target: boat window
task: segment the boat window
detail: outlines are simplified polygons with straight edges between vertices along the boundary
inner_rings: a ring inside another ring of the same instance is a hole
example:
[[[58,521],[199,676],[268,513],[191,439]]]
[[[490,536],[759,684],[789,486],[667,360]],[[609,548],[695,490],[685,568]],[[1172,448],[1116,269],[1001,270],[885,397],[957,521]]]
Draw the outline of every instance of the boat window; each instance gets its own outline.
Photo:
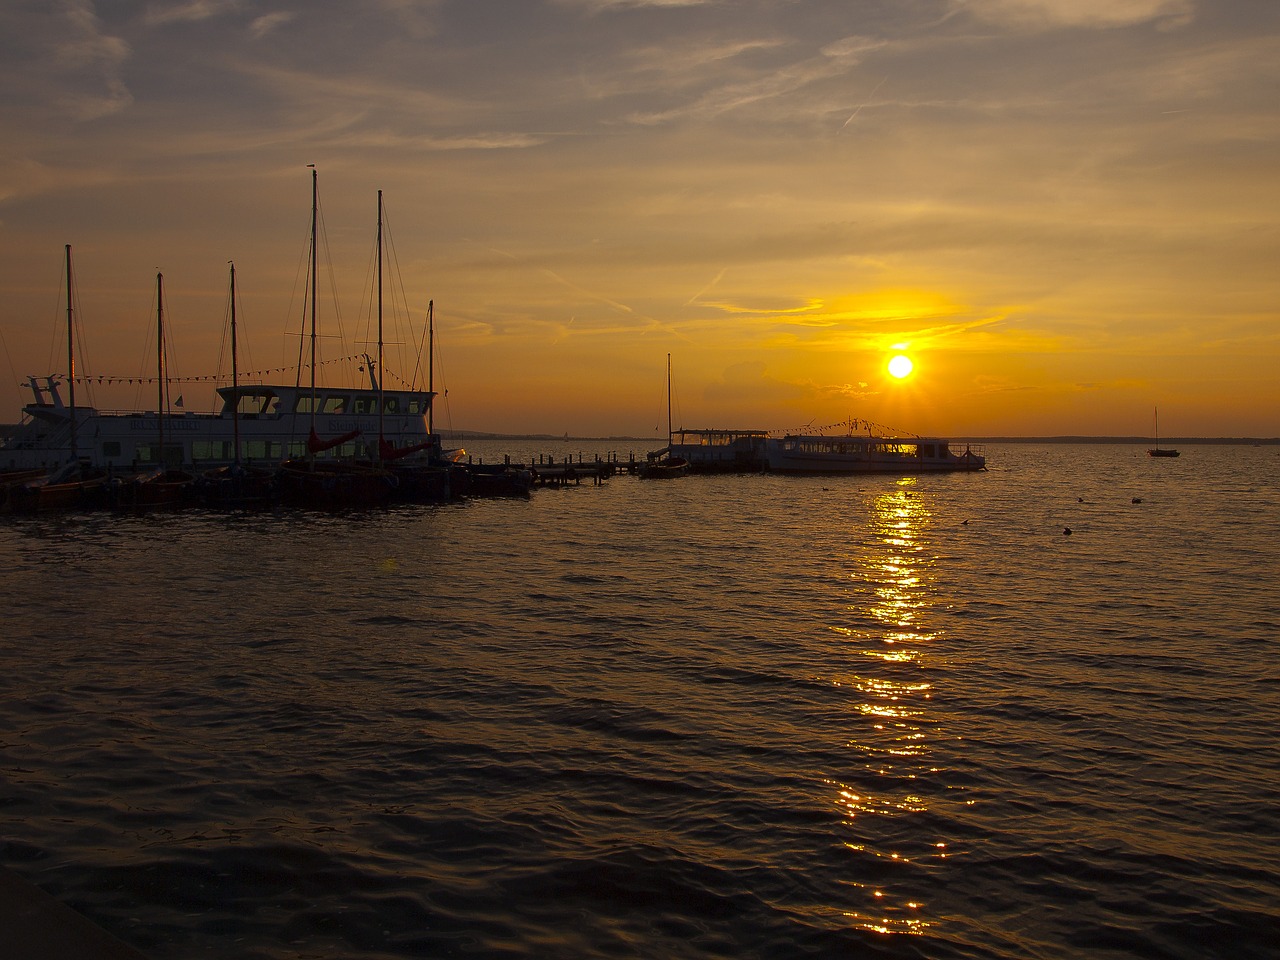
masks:
[[[376,397],[366,396],[356,396],[354,403],[354,408],[353,412],[356,414],[371,414],[377,412]]]
[[[417,399],[409,399],[407,407],[407,412],[410,414],[416,414],[424,412],[424,406],[421,400]]]
[[[321,412],[328,414],[340,414],[345,413],[349,401],[349,397],[345,395],[340,395],[336,396],[328,396],[324,398]]]
[[[308,394],[298,396],[295,405],[294,412],[299,413],[310,413],[313,409],[313,398]]]
[[[233,444],[226,441],[211,441],[193,440],[192,445],[192,457],[193,461],[227,459],[231,457]]]
[[[399,398],[395,397],[387,397],[384,401],[384,413],[388,413],[395,414],[399,412]]]
[[[278,397],[262,394],[242,394],[238,399],[238,412],[242,415],[260,414],[270,407],[273,411],[278,402]]]
[[[307,455],[307,446],[305,441],[291,441],[288,446],[288,454],[289,458],[300,458]]]

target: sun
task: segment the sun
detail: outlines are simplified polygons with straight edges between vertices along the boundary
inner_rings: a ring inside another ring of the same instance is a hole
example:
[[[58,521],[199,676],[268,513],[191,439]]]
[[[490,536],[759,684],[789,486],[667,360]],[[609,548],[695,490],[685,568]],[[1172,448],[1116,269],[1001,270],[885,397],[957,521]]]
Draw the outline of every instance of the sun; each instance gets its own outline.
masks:
[[[894,378],[899,379],[905,378],[911,374],[913,369],[913,363],[910,358],[902,354],[898,354],[891,358],[888,363],[888,371]]]

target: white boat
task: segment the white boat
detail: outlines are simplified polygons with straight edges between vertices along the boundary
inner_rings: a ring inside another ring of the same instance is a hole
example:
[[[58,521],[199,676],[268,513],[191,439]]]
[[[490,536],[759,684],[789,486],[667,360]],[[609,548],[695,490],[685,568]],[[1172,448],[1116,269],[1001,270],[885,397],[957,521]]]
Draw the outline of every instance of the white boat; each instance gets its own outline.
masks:
[[[734,473],[763,471],[766,466],[766,445],[770,434],[765,430],[695,429],[682,428],[674,431],[668,449],[671,456],[685,460],[691,473]]]
[[[0,470],[53,468],[73,459],[72,422],[76,437],[74,456],[93,467],[131,470],[161,463],[193,470],[236,463],[237,412],[241,463],[271,463],[307,456],[313,409],[316,435],[320,438],[343,438],[342,443],[314,454],[321,459],[375,458],[378,454],[380,418],[383,438],[400,449],[426,444],[411,456],[426,460],[441,453],[439,436],[428,433],[427,419],[433,395],[430,391],[379,389],[369,364],[371,383],[365,388],[316,388],[314,403],[309,385],[243,384],[218,388],[222,410],[210,413],[172,411],[163,415],[164,457],[159,457],[159,413],[153,412],[108,411],[77,404],[73,412],[62,396],[65,376],[29,377],[28,384],[35,401],[24,406],[22,420],[0,447]]]
[[[0,444],[0,471],[56,468],[78,460],[85,468],[137,473],[153,468],[196,472],[223,466],[249,465],[274,466],[290,460],[350,461],[354,459],[377,463],[393,459],[406,467],[443,460],[439,436],[430,429],[433,389],[387,389],[381,380],[380,357],[363,356],[369,386],[325,387],[315,384],[316,361],[312,358],[310,384],[242,383],[233,370],[233,384],[216,389],[222,405],[218,412],[189,412],[170,409],[166,399],[167,378],[161,352],[160,400],[156,411],[109,411],[77,402],[75,356],[68,350],[69,373],[27,378],[33,401],[23,407],[21,421]],[[73,343],[70,250],[67,246],[68,340]],[[313,172],[312,292],[315,284],[316,180]],[[312,345],[314,349],[314,291],[312,295]]]
[[[786,473],[870,474],[877,473],[907,474],[985,470],[986,460],[983,449],[967,443],[962,448],[943,439],[935,438],[886,436],[874,431],[874,426],[864,421],[851,421],[839,425],[848,427],[848,433],[841,435],[813,434],[794,434],[769,439],[766,445],[768,465],[771,472]],[[866,434],[854,434],[855,425],[865,427]]]

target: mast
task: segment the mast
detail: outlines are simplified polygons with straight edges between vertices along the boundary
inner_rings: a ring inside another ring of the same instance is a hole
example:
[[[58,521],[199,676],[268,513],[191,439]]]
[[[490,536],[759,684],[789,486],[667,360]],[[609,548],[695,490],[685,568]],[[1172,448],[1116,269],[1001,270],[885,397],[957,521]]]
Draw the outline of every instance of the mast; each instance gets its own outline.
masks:
[[[312,204],[311,245],[311,283],[310,346],[311,350],[310,397],[310,436],[315,437],[316,375],[317,304],[318,249],[317,244],[318,214],[318,172],[312,163]],[[313,461],[315,454],[311,451],[310,457]]]
[[[72,462],[78,461],[77,433],[77,417],[75,407],[74,323],[73,318],[72,272],[71,245],[67,243],[65,247],[66,259],[67,294],[68,379],[70,410],[70,445]]]
[[[157,272],[157,381],[158,401],[157,405],[158,445],[157,463],[163,468],[164,462],[164,420],[166,405],[166,388],[167,384],[165,368],[162,273]]]
[[[233,442],[234,446],[233,461],[237,467],[240,463],[239,416],[240,398],[238,392],[237,329],[236,322],[236,302],[235,269],[233,260],[230,264],[230,316],[233,383]]]
[[[671,385],[671,354],[669,353],[667,359],[667,408],[668,430],[668,444],[667,455],[669,459],[671,455],[672,424],[671,405],[672,390]]]
[[[428,311],[428,364],[429,368],[428,377],[428,435],[433,435],[434,391],[434,363],[433,359],[434,349],[433,306],[433,300],[429,300]]]
[[[377,318],[378,330],[376,379],[378,402],[378,432],[379,436],[377,462],[381,462],[384,439],[384,412],[385,408],[383,378],[383,278],[382,274],[383,262],[383,219],[382,190],[378,189],[377,236]]]

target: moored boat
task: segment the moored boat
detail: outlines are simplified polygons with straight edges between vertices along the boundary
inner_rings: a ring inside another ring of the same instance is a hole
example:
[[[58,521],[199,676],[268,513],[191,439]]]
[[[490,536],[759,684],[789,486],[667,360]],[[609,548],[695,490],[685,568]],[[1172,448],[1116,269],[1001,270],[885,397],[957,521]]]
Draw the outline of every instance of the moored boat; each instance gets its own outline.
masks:
[[[107,474],[74,461],[37,479],[15,484],[8,492],[7,510],[17,513],[30,513],[57,510],[91,509],[103,506],[107,501]]]
[[[1158,408],[1153,415],[1153,427],[1154,447],[1147,450],[1148,456],[1159,458],[1175,458],[1180,456],[1180,452],[1176,449],[1170,448],[1162,448],[1159,446],[1158,427]]]
[[[763,471],[767,466],[767,442],[770,434],[764,430],[690,429],[682,428],[674,431],[668,448],[670,455],[686,461],[689,473],[738,473]]]
[[[668,353],[666,379],[668,435],[666,448],[649,454],[648,459],[638,470],[638,477],[645,479],[671,479],[685,476],[689,471],[689,463],[685,458],[675,455],[672,449],[673,432],[672,427],[671,402],[672,385],[671,378],[671,355]]]
[[[275,492],[277,467],[284,461],[306,459],[318,462],[363,461],[374,463],[394,457],[397,472],[415,475],[414,489],[440,491],[439,478],[424,468],[445,463],[439,439],[429,424],[435,391],[406,384],[399,390],[383,387],[381,363],[361,354],[360,369],[369,371],[367,385],[322,386],[315,383],[316,359],[311,362],[311,383],[244,382],[236,370],[234,265],[232,269],[232,384],[215,389],[221,410],[206,412],[169,408],[161,338],[161,366],[155,381],[161,388],[156,410],[105,410],[76,397],[77,384],[120,378],[78,377],[69,347],[67,372],[27,378],[32,401],[24,406],[20,422],[0,442],[0,471],[31,471],[36,479],[73,461],[117,477],[151,475],[157,468],[180,469],[198,477],[205,497],[224,504],[244,497],[253,503]],[[67,245],[68,343],[76,342],[72,334],[71,247]],[[315,267],[313,261],[310,291],[314,313]],[[315,185],[313,172],[313,222]]]
[[[789,434],[767,442],[767,458],[770,471],[782,473],[820,473],[841,474],[965,472],[985,469],[986,459],[981,448],[967,443],[962,449],[946,440],[937,438],[887,436],[876,431],[875,426],[865,421],[850,421],[837,425],[849,428],[845,435],[815,434]],[[866,427],[866,434],[854,434],[855,426]]]

